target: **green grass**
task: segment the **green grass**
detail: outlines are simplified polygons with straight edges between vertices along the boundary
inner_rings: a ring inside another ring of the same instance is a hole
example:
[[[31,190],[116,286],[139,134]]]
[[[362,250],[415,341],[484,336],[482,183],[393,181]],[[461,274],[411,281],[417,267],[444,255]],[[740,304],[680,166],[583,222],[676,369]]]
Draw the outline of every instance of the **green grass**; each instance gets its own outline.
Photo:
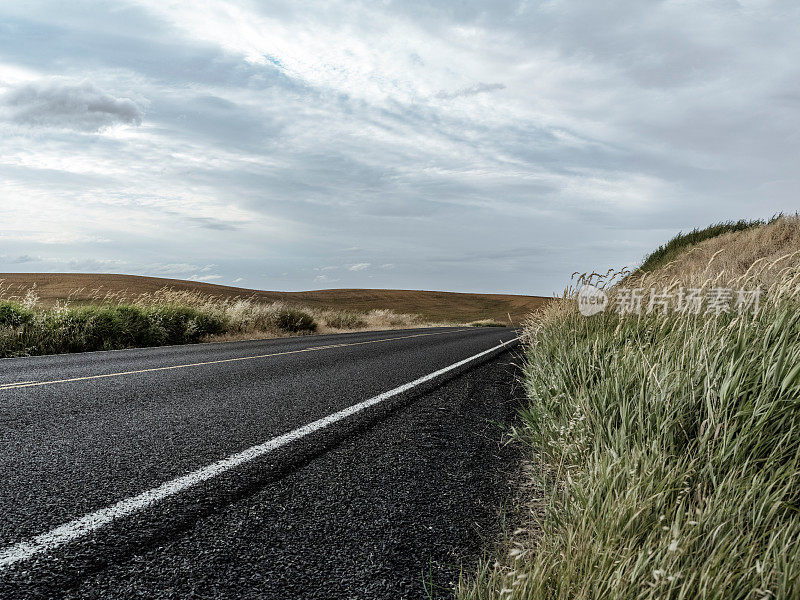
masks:
[[[638,270],[642,272],[651,272],[675,259],[681,253],[690,247],[708,239],[727,233],[741,231],[766,224],[764,220],[738,220],[718,223],[701,229],[696,228],[687,233],[681,232],[666,243],[655,250],[646,257]]]
[[[308,334],[327,330],[345,330],[403,328],[434,325],[413,314],[398,313],[388,309],[375,309],[363,313],[341,310],[322,310],[276,302],[262,302],[255,298],[229,298],[213,296],[190,290],[178,290],[167,287],[128,298],[125,294],[105,294],[88,303],[41,302],[35,286],[0,300],[0,357],[20,356],[192,343],[216,339],[228,340],[273,337],[289,334]]]
[[[91,351],[191,343],[196,343],[217,335],[246,331],[261,332],[305,333],[316,331],[317,325],[312,315],[295,308],[279,306],[271,310],[255,310],[215,309],[212,305],[194,306],[171,303],[160,305],[90,305],[51,309],[32,309],[13,302],[0,302],[0,356],[5,357]]]
[[[571,308],[541,320],[530,332],[524,377],[529,400],[517,438],[528,445],[541,468],[538,478],[544,496],[537,499],[545,516],[534,524],[541,529],[532,548],[516,556],[506,556],[499,566],[482,565],[475,580],[461,585],[459,598],[589,599],[800,598],[800,303],[788,297],[770,299],[757,317],[686,315],[619,316],[609,312],[587,319]]]

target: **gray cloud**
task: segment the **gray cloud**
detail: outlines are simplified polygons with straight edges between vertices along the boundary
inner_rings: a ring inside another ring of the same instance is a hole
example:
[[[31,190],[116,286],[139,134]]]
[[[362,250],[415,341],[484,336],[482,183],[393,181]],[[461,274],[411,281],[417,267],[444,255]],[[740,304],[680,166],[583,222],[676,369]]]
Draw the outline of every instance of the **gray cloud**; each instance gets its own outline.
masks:
[[[4,105],[10,109],[11,120],[16,123],[40,127],[49,127],[69,129],[88,132],[95,132],[115,124],[141,125],[143,114],[138,105],[128,98],[117,98],[88,82],[84,82],[76,84],[57,80],[44,80],[19,86],[6,93],[2,99]]]
[[[506,85],[498,83],[493,84],[483,83],[478,83],[473,85],[465,87],[455,91],[450,92],[442,90],[435,94],[435,97],[441,99],[452,99],[460,97],[468,97],[483,93],[506,89]]]
[[[199,227],[217,231],[235,231],[241,228],[233,224],[219,219],[206,217],[197,217],[189,216],[185,218],[192,223],[196,224]]]
[[[0,217],[5,257],[51,255],[54,240],[74,264],[44,258],[35,268],[62,270],[104,259],[122,261],[90,268],[231,282],[267,289],[306,289],[326,285],[548,294],[562,287],[571,273],[631,263],[679,231],[723,219],[754,218],[800,208],[800,180],[797,175],[800,67],[788,58],[800,52],[800,5],[793,1],[703,3],[575,0],[453,0],[434,3],[420,0],[324,0],[182,4],[143,0],[127,0],[114,11],[103,10],[99,0],[71,3],[42,0],[0,5],[0,120],[5,120],[0,143]],[[74,134],[141,122],[147,108],[145,125],[91,136]]]

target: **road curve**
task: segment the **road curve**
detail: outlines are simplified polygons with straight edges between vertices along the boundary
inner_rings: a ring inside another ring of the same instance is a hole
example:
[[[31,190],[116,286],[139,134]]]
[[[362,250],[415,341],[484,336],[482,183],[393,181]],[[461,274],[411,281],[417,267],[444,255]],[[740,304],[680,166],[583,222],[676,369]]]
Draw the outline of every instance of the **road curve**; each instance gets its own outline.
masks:
[[[499,445],[501,431],[493,422],[509,422],[513,413],[512,329],[437,328],[182,346],[2,360],[0,364],[0,510],[0,598],[100,597],[197,598],[423,598],[423,581],[446,589],[458,572],[458,561],[473,558],[481,549],[480,530],[495,532],[496,512],[507,486],[514,452]]]

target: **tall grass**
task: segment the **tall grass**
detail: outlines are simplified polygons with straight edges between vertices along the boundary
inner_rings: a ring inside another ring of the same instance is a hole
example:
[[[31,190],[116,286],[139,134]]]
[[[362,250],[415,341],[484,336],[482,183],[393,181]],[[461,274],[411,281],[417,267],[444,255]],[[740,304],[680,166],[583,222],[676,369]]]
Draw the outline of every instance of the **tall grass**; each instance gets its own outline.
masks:
[[[731,312],[714,315],[683,313],[624,315],[608,312],[588,318],[580,315],[571,296],[547,308],[528,324],[525,384],[530,399],[516,437],[529,445],[540,468],[535,477],[544,493],[537,503],[544,516],[529,515],[529,527],[541,530],[495,564],[485,563],[475,579],[461,582],[460,598],[642,599],[749,598],[800,598],[800,260],[796,254],[772,264],[773,275],[756,314]],[[735,274],[743,288],[754,276]],[[721,274],[705,286],[722,281]]]
[[[728,233],[733,233],[743,231],[766,224],[764,220],[738,220],[718,223],[701,229],[696,228],[687,233],[681,232],[666,243],[660,246],[646,257],[638,270],[644,273],[651,272],[671,261],[688,248],[709,239]]]
[[[425,323],[418,317],[385,310],[375,310],[365,313],[352,313],[345,311],[321,311],[279,303],[261,303],[251,298],[229,299],[165,288],[156,292],[129,297],[124,294],[98,296],[92,303],[74,305],[67,301],[44,307],[38,303],[35,288],[8,293],[0,302],[0,357],[7,357],[192,343],[216,339],[239,339],[353,330],[420,326]]]
[[[0,312],[4,318],[0,319],[0,356],[12,356],[116,349],[141,346],[151,346],[197,342],[209,336],[222,333],[228,329],[229,322],[223,315],[204,312],[190,307],[145,307],[126,305],[83,306],[58,310],[29,310],[11,303],[1,303]]]
[[[772,265],[787,261],[800,247],[800,214],[776,216],[768,223],[738,231],[730,231],[692,245],[650,271],[637,270],[624,281],[628,287],[645,287],[671,285],[677,281],[686,286],[700,286],[708,279],[717,278],[736,285],[736,278],[745,277],[753,284],[770,286],[781,271]]]
[[[490,319],[483,319],[481,320],[474,321],[468,324],[469,326],[474,327],[506,327],[507,324],[497,321]]]

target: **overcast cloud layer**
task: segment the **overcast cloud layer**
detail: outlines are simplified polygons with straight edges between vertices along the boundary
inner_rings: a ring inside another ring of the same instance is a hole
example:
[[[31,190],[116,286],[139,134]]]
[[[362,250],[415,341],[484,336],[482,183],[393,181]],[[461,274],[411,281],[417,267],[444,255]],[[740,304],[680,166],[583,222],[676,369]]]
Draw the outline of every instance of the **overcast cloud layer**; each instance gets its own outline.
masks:
[[[632,264],[677,232],[724,219],[759,218],[800,209],[798,164],[800,140],[800,8],[795,1],[732,0],[651,2],[582,0],[417,2],[287,1],[107,2],[36,0],[0,4],[0,270],[114,272],[186,278],[258,288],[290,290],[338,287],[381,287],[548,294],[566,285],[572,272]]]

